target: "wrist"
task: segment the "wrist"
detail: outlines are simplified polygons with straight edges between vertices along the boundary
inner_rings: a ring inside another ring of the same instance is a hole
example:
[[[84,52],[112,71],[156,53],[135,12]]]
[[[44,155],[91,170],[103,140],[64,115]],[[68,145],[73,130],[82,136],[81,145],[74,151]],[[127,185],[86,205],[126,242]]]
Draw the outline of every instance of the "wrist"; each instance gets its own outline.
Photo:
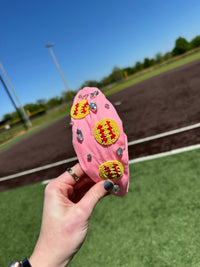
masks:
[[[63,263],[59,263],[57,258],[55,261],[54,259],[51,259],[51,255],[49,253],[49,257],[45,257],[44,253],[43,255],[39,253],[40,254],[34,253],[33,253],[29,259],[29,261],[31,265],[31,267],[66,267],[70,261],[70,258],[69,260],[65,260]]]
[[[10,264],[9,267],[32,267],[30,264],[30,263],[27,257],[25,260],[21,261],[16,261]]]

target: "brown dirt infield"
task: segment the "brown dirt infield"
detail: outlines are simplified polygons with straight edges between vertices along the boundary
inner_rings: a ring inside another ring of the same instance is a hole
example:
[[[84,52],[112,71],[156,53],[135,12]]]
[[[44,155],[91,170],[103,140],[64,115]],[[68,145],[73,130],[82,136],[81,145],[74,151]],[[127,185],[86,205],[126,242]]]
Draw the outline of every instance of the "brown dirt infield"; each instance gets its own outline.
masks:
[[[114,105],[121,102],[121,104],[115,106],[123,122],[125,131],[128,137],[128,141],[131,141],[190,125],[200,122],[200,60],[198,60],[180,67],[139,83],[109,97],[109,99]],[[68,166],[72,166],[75,162],[65,164],[52,168],[10,180],[1,182],[2,177],[45,165],[76,156],[72,144],[71,126],[69,124],[70,118],[69,116],[32,135],[12,146],[0,152],[0,192],[1,191],[15,187],[40,181],[56,177],[65,170]],[[145,155],[149,155],[171,150],[177,148],[200,143],[200,128],[186,132],[163,138],[135,145],[129,147],[129,153],[130,159],[137,158]]]

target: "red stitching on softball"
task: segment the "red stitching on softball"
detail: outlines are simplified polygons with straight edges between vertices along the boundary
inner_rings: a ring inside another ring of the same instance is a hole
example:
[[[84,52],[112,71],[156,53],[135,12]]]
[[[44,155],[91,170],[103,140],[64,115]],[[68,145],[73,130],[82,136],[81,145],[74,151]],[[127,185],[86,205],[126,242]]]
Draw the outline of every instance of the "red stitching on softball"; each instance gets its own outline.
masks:
[[[106,121],[107,125],[108,125],[108,129],[112,140],[113,139],[117,136],[113,133],[112,129],[112,126],[110,125],[110,121]]]
[[[85,114],[86,114],[87,110],[86,109],[88,105],[88,102],[86,102],[83,107],[81,112]]]
[[[107,139],[105,137],[104,133],[104,129],[102,129],[102,125],[98,125],[97,129],[100,130],[101,137],[105,143],[107,143]]]
[[[117,174],[118,178],[120,175],[118,169],[117,170],[118,164],[113,163],[113,165]]]
[[[79,103],[77,103],[76,105],[75,103],[75,107],[74,114],[72,115],[77,116],[78,112]]]
[[[106,167],[104,164],[104,168],[108,173],[109,178],[112,179],[112,175],[109,168],[110,167]]]

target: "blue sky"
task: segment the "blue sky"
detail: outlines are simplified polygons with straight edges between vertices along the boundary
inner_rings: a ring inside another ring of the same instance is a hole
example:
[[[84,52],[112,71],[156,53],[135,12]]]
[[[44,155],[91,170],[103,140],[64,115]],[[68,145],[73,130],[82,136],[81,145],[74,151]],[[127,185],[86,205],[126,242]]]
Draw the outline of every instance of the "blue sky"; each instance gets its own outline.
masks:
[[[164,53],[173,49],[176,39],[180,36],[184,37],[189,41],[200,34],[200,0],[170,0],[166,1],[156,0],[142,0],[138,1],[128,0],[61,0],[54,1],[48,0],[2,0],[0,10],[0,31],[1,35],[0,48],[0,61],[3,65],[15,89],[22,104],[32,103],[39,99],[48,99],[61,94],[65,89],[64,85],[48,50],[45,46],[46,43],[54,43],[54,52],[70,89],[75,90],[86,80],[99,80],[110,73],[115,65],[120,67],[133,66],[137,60],[142,61],[146,57],[154,57],[157,52]],[[0,83],[0,120],[3,114],[8,113],[14,110]]]

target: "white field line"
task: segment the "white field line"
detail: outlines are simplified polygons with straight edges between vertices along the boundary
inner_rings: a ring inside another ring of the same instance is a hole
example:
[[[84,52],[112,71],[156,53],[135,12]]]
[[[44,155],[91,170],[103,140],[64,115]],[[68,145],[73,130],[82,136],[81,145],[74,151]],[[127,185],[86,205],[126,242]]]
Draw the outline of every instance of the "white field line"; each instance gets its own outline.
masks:
[[[200,149],[200,144],[198,144],[196,145],[190,146],[182,148],[176,149],[166,152],[156,154],[148,156],[142,157],[135,159],[129,160],[129,165],[135,163],[146,161],[159,158],[173,155],[178,154],[183,152],[192,151],[190,150]],[[54,177],[53,179],[45,180],[41,182],[41,183],[45,185],[46,184],[47,184],[54,179],[55,179]]]
[[[200,144],[196,144],[198,145],[194,145],[182,148],[176,149],[166,152],[164,152],[148,156],[142,157],[135,159],[129,160],[129,164],[145,161],[149,160],[163,157],[180,153],[193,150],[198,149],[200,148]],[[29,174],[46,169],[57,166],[67,163],[72,162],[78,159],[79,158],[75,157],[73,158],[72,158],[61,161],[51,164],[29,170],[15,174],[0,178],[0,182],[3,181],[12,179]]]
[[[129,164],[145,161],[159,158],[172,155],[178,154],[183,152],[192,151],[190,150],[200,149],[200,144],[196,144],[198,145],[194,145],[182,148],[176,149],[169,151],[156,154],[148,156],[142,157],[135,159],[130,160],[129,163]]]
[[[14,174],[0,178],[0,182],[16,178],[22,176],[29,174],[30,174],[40,171],[50,168],[64,164],[75,161],[79,158],[76,157],[75,157],[68,159],[56,162],[57,163],[52,163],[47,165],[35,168],[25,171],[15,174]]]
[[[197,128],[199,128],[200,127],[200,123],[198,123],[196,124],[184,127],[174,130],[163,133],[148,137],[142,139],[134,140],[136,141],[131,141],[127,144],[130,145],[128,146],[133,145],[141,143],[152,140],[164,137],[175,134],[186,131],[191,130]]]
[[[12,179],[29,174],[40,171],[57,166],[67,163],[72,162],[78,159],[77,157],[75,157],[68,159],[64,160],[54,163],[39,167],[35,168],[25,171],[7,176],[0,178],[0,182]],[[152,136],[146,138],[140,139],[133,141],[129,142],[128,145],[129,146],[144,142],[156,139],[167,136],[190,130],[200,127],[200,123],[196,124],[180,128],[179,129],[170,131]],[[168,151],[170,152],[166,152],[157,154],[151,156],[143,157],[136,159],[132,160],[135,162],[137,162],[145,160],[146,158],[151,159],[151,157],[157,157],[157,155],[162,155],[166,153],[171,153],[171,151]],[[184,148],[183,149],[183,153],[185,148],[186,150],[184,151],[188,151],[187,149],[189,148],[189,150],[195,149],[199,147],[191,146],[189,147]],[[195,148],[190,149],[190,147],[194,147]],[[176,150],[171,150],[174,151]],[[182,152],[177,152],[180,153]]]
[[[44,185],[45,185],[51,182],[51,181],[55,179],[56,178],[52,178],[52,179],[45,180],[40,183]]]

